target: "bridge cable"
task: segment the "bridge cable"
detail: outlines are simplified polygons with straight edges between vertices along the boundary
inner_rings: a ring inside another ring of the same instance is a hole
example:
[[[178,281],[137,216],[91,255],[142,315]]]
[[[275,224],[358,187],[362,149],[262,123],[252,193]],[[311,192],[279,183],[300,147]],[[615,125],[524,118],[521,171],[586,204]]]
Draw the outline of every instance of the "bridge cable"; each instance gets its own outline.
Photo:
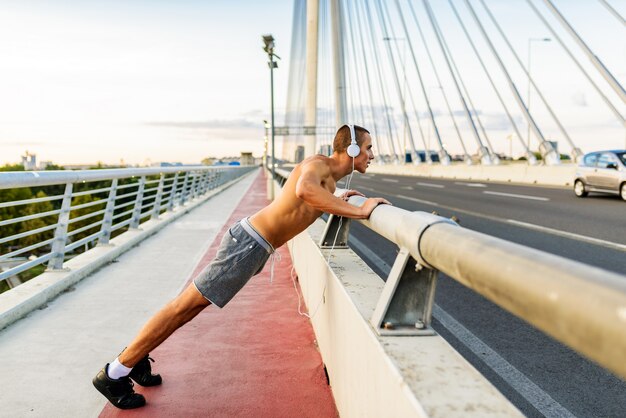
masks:
[[[369,69],[370,65],[368,60],[369,54],[366,53],[366,38],[363,33],[362,24],[356,24],[359,34],[359,39],[361,39],[361,53],[365,66],[366,79],[368,87],[368,91],[370,100],[370,110],[372,119],[374,122],[374,127],[377,131],[377,124],[376,122],[378,118],[375,112],[375,105],[374,101],[375,99],[374,92],[372,89],[371,83],[372,77],[370,76]],[[365,12],[361,13],[359,6],[359,2],[356,2],[354,8],[356,20],[358,22],[363,22]],[[380,150],[379,161],[384,162],[383,151],[381,147]],[[389,153],[389,146],[387,143],[387,150]]]
[[[432,163],[429,147],[426,141],[426,138],[419,113],[417,102],[414,98],[411,89],[406,89],[407,81],[406,66],[403,62],[403,71],[405,90],[405,95],[406,93],[413,108],[418,128],[425,152],[425,162]],[[405,31],[405,38],[397,38],[395,32],[392,31],[394,44],[396,48],[396,54],[400,56],[399,44],[396,41],[400,39],[406,41],[405,48],[407,43],[413,57],[415,55],[409,38]],[[398,14],[402,19],[402,11],[397,0],[395,2]],[[418,77],[422,77],[418,68]],[[389,12],[387,9],[387,14],[389,17]],[[406,55],[402,55],[404,56],[404,60],[406,59]],[[414,158],[418,158],[417,154]],[[406,48],[404,52],[406,54]],[[393,31],[393,26],[391,26]]]
[[[586,44],[569,23],[550,0],[543,0],[547,7],[580,47],[603,77],[616,93],[617,93],[624,103],[626,103],[626,92],[619,82],[615,78],[607,68]]]
[[[499,66],[506,79],[510,89],[519,107],[527,121],[531,126],[533,132],[540,143],[540,148],[543,148],[546,157],[553,152],[552,146],[545,139],[539,127],[528,110],[514,82],[508,72],[496,50],[485,30],[482,24],[469,0],[464,0],[465,3],[491,52]],[[553,155],[554,158],[558,161],[558,156]]]
[[[352,111],[352,116],[349,120],[353,123],[357,118],[357,101],[353,98],[357,95],[358,105],[359,103],[358,112],[361,121],[358,125],[364,126],[365,116],[362,104],[363,102],[361,94],[361,81],[359,75],[358,55],[356,53],[356,49],[354,39],[354,34],[353,25],[348,4],[350,2],[340,2],[345,6],[345,10],[341,14],[345,21],[342,27],[348,27],[349,46],[343,49],[347,51],[348,59],[346,60],[349,78],[355,82],[348,84],[348,90],[350,91],[351,103],[354,108]]]
[[[488,145],[487,149],[490,154],[491,161],[495,164],[499,164],[500,160],[495,152],[492,144],[480,118],[479,114],[474,105],[468,90],[463,80],[461,73],[456,64],[455,60],[447,43],[444,35],[436,19],[434,22],[441,38],[444,49],[450,60],[453,69],[456,73],[459,82],[464,94],[467,99],[470,108],[470,112],[474,115],[485,140]]]
[[[352,47],[352,51],[354,56],[354,71],[357,77],[358,91],[362,121],[362,126],[366,126],[366,118],[364,108],[364,101],[361,95],[362,86],[363,84],[359,75],[359,68],[361,68],[361,60],[363,63],[362,67],[365,71],[365,80],[367,83],[369,95],[371,119],[373,126],[374,141],[376,145],[377,153],[382,153],[381,140],[378,135],[378,130],[375,116],[373,112],[373,104],[371,88],[369,80],[369,72],[367,63],[365,61],[365,56],[363,43],[361,43],[361,47],[364,53],[360,54],[357,51],[353,26],[355,26],[360,30],[361,26],[358,22],[358,19],[354,19],[355,11],[350,2],[346,1],[344,3],[346,7],[346,13],[344,14],[350,21],[348,25],[350,33],[350,39]],[[363,39],[361,34],[358,39]],[[377,155],[377,161],[381,160]]]
[[[306,0],[295,0],[292,22],[292,34],[287,94],[285,117],[285,126],[290,127],[299,127],[304,125],[304,98],[302,86],[305,82],[305,61],[302,54],[306,50],[305,46],[306,36]],[[295,153],[289,157],[289,149],[295,150],[298,143],[303,142],[301,135],[291,135],[283,137],[282,156],[283,160],[290,160],[295,157]],[[295,142],[295,146],[290,147],[291,142]]]
[[[479,148],[479,156],[483,164],[491,164],[491,157],[487,148],[483,144],[473,119],[459,85],[445,50],[442,39],[438,30],[438,25],[435,17],[433,13],[428,0],[423,0],[423,4],[439,45],[454,85],[464,110],[467,119],[470,125],[472,134],[473,134]]]
[[[415,146],[411,127],[407,112],[406,111],[406,102],[398,76],[397,68],[395,64],[394,55],[391,46],[391,41],[395,41],[395,34],[392,27],[391,30],[391,36],[389,36],[389,32],[384,11],[380,1],[375,1],[378,11],[379,19],[383,33],[385,44],[391,66],[393,78],[396,89],[400,102],[402,114],[412,149],[413,160],[414,164],[419,164],[420,162]],[[406,149],[402,146],[403,157],[406,153]]]
[[[502,29],[489,8],[483,0],[479,0],[485,9],[490,19],[498,31],[521,68],[524,72],[532,86],[535,90],[561,132],[571,147],[572,151],[571,153],[573,160],[577,160],[582,154],[581,150],[577,148],[563,126],[551,107],[534,81],[524,64],[521,60]]]
[[[467,152],[459,127],[451,107],[446,93],[441,82],[438,71],[431,54],[425,37],[413,6],[412,1],[407,0],[414,20],[427,55],[436,79],[449,115],[452,121],[456,133],[464,152],[464,159],[467,164],[472,164],[471,156]],[[443,150],[443,143],[441,137],[437,128],[425,87],[422,81],[422,90],[428,106],[434,130],[440,145],[440,149]],[[416,66],[418,65],[414,55],[413,58]],[[404,20],[401,15],[402,23]]]
[[[380,23],[382,18],[380,17],[379,10],[380,6],[379,4],[380,0],[371,0],[375,6],[375,11],[371,13],[371,16],[378,15],[379,25],[377,26],[380,30],[380,37],[375,35],[372,39],[377,41],[379,46],[381,40],[388,55],[387,59],[383,60],[383,64],[381,67],[383,74],[387,77],[383,78],[385,82],[391,78],[387,72],[389,72],[393,75],[394,83],[396,83],[396,79],[395,62],[387,41],[386,43],[385,39],[388,38],[386,27]],[[398,161],[402,163],[405,161],[405,152],[401,137],[397,123],[396,113],[391,94],[389,95],[389,107],[391,111],[390,117],[394,128],[394,143],[397,148]],[[402,112],[403,107],[403,103],[400,97],[400,107]],[[381,54],[375,54],[376,57],[382,58]],[[391,87],[385,89],[385,91],[390,91]],[[372,22],[374,22],[374,17],[372,17]],[[382,49],[384,48],[378,47],[376,49]],[[397,91],[397,83],[396,85],[396,93]]]
[[[522,146],[526,153],[527,158],[529,162],[532,160],[533,165],[536,160],[534,155],[527,146],[508,108],[487,68],[468,31],[456,8],[451,0],[448,1],[465,35],[471,46],[473,51],[479,62],[488,79],[506,114]]]
[[[537,16],[542,22],[561,46],[583,74],[601,97],[605,103],[616,116],[621,123],[625,126],[626,122],[624,117],[621,113],[606,96],[601,90],[588,73],[582,66],[576,57],[574,56],[570,50],[536,7],[531,0],[525,0]]]
[[[368,31],[372,56],[376,67],[380,91],[383,102],[383,107],[385,114],[389,135],[389,140],[388,142],[391,146],[391,152],[393,156],[393,160],[396,162],[400,161],[398,152],[396,154],[393,136],[393,132],[391,116],[389,114],[389,109],[385,92],[384,80],[379,60],[376,59],[374,35],[374,28],[369,5],[369,0],[363,1],[364,7],[364,14],[367,20],[370,30]]]
[[[626,26],[626,22],[624,18],[605,0],[599,0],[609,11],[617,19],[622,25]]]

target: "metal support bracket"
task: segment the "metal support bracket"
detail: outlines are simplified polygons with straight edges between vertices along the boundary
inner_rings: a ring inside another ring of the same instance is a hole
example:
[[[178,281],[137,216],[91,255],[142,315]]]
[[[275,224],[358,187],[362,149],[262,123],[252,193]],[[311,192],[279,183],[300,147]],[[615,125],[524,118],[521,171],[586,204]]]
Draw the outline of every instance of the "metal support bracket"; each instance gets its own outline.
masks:
[[[438,270],[426,267],[418,263],[410,254],[409,249],[401,248],[390,272],[370,322],[379,335],[393,335],[397,336],[420,335],[436,335],[431,326],[432,314]]]
[[[351,221],[352,219],[338,216],[330,214],[326,226],[319,243],[319,247],[323,249],[329,248],[340,249],[345,249],[349,248],[347,244],[348,240]]]

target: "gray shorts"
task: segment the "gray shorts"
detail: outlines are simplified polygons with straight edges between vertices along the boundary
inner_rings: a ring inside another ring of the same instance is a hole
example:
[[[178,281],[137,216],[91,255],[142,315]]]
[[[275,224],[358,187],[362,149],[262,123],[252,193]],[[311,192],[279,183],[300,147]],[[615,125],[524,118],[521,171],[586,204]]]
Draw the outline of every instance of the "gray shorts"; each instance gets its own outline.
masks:
[[[225,306],[241,289],[251,277],[261,272],[269,257],[275,249],[249,224],[247,217],[231,226],[223,238],[213,261],[195,278],[193,282],[197,289],[207,300],[221,308]]]

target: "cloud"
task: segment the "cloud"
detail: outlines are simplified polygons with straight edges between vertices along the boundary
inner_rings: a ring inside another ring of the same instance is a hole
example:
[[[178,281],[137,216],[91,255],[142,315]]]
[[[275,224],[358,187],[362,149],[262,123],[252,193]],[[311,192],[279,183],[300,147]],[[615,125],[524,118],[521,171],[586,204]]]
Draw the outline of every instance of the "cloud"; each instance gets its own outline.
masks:
[[[25,147],[44,146],[49,144],[46,142],[41,141],[19,140],[4,140],[0,139],[0,144],[6,146],[23,146]]]
[[[186,129],[199,129],[206,130],[231,128],[236,129],[250,129],[252,128],[257,129],[262,126],[261,122],[251,121],[244,118],[238,118],[234,119],[217,119],[202,121],[167,121],[147,122],[145,125],[156,127],[162,127]]]

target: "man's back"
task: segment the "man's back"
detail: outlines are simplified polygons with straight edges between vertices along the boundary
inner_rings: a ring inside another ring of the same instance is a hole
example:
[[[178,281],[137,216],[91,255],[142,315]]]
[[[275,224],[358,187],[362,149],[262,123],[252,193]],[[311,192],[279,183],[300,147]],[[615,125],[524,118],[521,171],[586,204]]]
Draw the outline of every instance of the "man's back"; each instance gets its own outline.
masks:
[[[321,155],[316,155],[306,159],[295,166],[283,188],[281,194],[269,205],[258,212],[249,219],[252,224],[276,249],[304,230],[316,220],[323,212],[308,204],[306,200],[298,197],[298,188],[302,185],[301,178],[320,185],[330,194],[334,193],[336,183],[331,174],[332,159]]]

